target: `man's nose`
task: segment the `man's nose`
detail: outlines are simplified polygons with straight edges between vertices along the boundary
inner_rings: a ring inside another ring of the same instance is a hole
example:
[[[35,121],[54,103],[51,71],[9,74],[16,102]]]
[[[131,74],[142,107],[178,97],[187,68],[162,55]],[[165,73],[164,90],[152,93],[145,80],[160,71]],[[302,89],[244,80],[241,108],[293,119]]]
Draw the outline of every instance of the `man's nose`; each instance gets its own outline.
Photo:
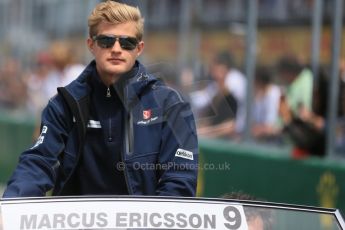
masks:
[[[118,52],[122,51],[122,49],[120,45],[119,39],[117,38],[112,48],[112,51]]]

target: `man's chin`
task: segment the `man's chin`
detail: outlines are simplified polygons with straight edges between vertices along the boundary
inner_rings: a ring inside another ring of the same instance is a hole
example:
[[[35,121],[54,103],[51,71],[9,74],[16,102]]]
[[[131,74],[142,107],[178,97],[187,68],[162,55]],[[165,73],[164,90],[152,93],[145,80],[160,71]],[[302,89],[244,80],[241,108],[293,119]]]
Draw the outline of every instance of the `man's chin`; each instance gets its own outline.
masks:
[[[109,75],[114,76],[120,76],[125,73],[127,72],[127,71],[123,69],[118,68],[116,69],[110,69],[107,71]]]

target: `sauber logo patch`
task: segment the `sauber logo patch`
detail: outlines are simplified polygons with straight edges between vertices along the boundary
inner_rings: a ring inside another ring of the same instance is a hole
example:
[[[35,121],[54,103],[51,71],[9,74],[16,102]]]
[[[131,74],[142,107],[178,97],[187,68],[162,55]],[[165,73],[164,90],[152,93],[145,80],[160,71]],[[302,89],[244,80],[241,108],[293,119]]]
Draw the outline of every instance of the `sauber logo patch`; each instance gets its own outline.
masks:
[[[185,159],[191,160],[195,159],[193,157],[193,153],[190,151],[189,151],[182,149],[178,148],[175,154],[176,157],[186,158]]]
[[[134,116],[134,120],[137,125],[149,125],[152,123],[156,123],[161,121],[162,119],[161,111],[159,109],[155,108],[146,108],[148,109],[139,110],[137,115],[135,112]]]
[[[150,119],[152,114],[152,110],[150,109],[148,110],[143,110],[143,119],[145,120]]]

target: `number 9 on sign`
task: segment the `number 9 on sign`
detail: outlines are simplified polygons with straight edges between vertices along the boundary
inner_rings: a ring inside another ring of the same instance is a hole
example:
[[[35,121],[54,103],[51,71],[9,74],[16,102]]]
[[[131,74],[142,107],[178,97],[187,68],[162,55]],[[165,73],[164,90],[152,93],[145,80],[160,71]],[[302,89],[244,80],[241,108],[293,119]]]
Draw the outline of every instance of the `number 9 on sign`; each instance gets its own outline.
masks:
[[[227,229],[234,230],[240,229],[242,222],[242,217],[240,212],[236,207],[232,206],[226,206],[223,211],[223,215],[226,221],[227,221],[224,225]]]

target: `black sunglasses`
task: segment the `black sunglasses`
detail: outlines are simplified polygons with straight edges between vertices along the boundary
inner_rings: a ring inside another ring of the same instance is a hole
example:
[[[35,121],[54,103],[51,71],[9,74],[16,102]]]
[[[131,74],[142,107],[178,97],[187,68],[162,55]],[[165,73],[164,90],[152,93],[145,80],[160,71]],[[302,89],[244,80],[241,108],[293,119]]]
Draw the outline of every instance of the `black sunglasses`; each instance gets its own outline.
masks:
[[[133,37],[125,36],[119,35],[121,36],[113,35],[97,35],[99,36],[94,36],[92,37],[93,41],[96,41],[98,46],[102,48],[109,48],[113,47],[116,41],[118,40],[121,48],[125,50],[131,50],[135,49],[138,44],[138,40],[137,39]]]

